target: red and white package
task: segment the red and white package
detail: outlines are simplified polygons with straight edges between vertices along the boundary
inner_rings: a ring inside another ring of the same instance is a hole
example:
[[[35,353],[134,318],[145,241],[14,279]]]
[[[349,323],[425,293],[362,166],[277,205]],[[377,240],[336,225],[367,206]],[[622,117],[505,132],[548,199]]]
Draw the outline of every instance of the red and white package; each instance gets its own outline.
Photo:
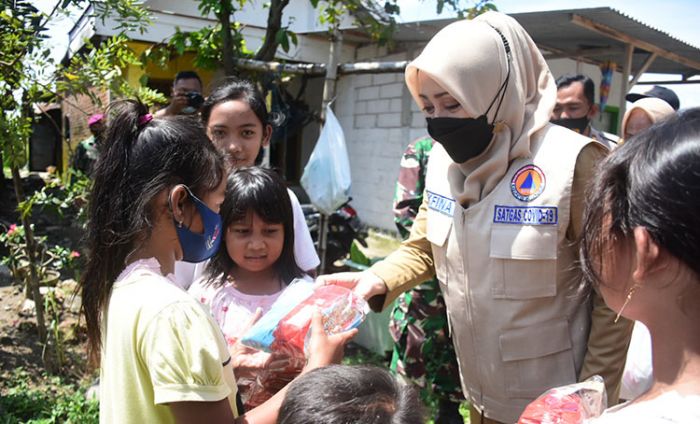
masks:
[[[272,353],[279,353],[293,358],[298,357],[305,358],[313,311],[318,308],[321,312],[324,329],[327,334],[334,334],[358,327],[364,320],[369,311],[369,307],[364,299],[358,296],[351,290],[340,286],[332,285],[322,286],[315,289],[310,289],[311,283],[299,283],[289,286],[271,308],[242,338],[242,344]]]
[[[293,352],[301,353],[306,357],[309,337],[311,333],[310,328],[313,311],[318,308],[321,312],[324,330],[328,334],[336,334],[358,327],[364,320],[369,310],[366,301],[346,288],[334,285],[328,285],[317,288],[312,295],[305,299],[288,313],[285,317],[281,319],[274,333],[274,341],[271,347],[271,351],[283,351],[293,356]]]
[[[607,400],[604,382],[602,377],[595,375],[585,381],[565,386],[550,389],[527,406],[519,419],[518,424],[582,424],[588,420],[599,416],[606,408]]]

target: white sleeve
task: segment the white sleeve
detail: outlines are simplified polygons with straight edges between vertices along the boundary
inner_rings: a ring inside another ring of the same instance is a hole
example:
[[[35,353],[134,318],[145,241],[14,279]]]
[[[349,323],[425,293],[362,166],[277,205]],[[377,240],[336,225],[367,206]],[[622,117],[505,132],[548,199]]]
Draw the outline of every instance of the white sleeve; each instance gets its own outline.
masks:
[[[294,218],[294,252],[297,265],[304,271],[308,271],[313,270],[320,265],[320,261],[307,226],[302,209],[296,196],[292,191],[288,189],[290,199]]]
[[[197,264],[181,261],[176,261],[174,265],[174,275],[176,284],[184,290],[188,290],[190,286],[196,277],[195,273]]]

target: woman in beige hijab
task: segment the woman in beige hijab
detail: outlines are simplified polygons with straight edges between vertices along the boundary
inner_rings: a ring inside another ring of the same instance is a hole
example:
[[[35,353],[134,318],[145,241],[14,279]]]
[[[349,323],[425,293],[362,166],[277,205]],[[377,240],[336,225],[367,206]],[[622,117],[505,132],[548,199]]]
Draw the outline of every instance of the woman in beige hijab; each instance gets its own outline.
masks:
[[[660,120],[674,113],[674,109],[665,101],[658,98],[648,97],[636,101],[632,105],[626,112],[623,118],[622,127],[623,140],[627,140],[632,137],[644,131]]]
[[[406,83],[413,97],[426,116],[429,134],[437,141],[431,153],[426,179],[426,193],[410,236],[397,251],[365,272],[338,274],[320,278],[323,283],[350,285],[376,308],[388,306],[398,294],[436,274],[447,305],[448,317],[459,365],[462,387],[472,407],[472,422],[515,422],[526,405],[547,389],[599,374],[606,379],[611,400],[615,402],[631,324],[623,321],[613,324],[614,315],[597,295],[582,289],[576,241],[580,231],[583,193],[594,163],[605,155],[604,147],[567,129],[548,123],[556,98],[556,83],[532,39],[514,19],[491,11],[475,19],[455,22],[438,32],[406,70]]]

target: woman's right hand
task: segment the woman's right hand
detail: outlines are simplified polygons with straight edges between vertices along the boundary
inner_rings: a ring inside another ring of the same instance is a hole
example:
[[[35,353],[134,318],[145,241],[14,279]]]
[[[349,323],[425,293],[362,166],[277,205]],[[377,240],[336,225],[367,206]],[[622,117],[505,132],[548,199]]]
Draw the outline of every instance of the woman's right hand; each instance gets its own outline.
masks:
[[[340,363],[343,357],[345,344],[358,333],[358,329],[353,329],[341,333],[330,335],[326,334],[323,327],[322,315],[319,309],[315,309],[312,316],[310,344],[309,347],[309,358],[306,366],[303,372],[316,368],[336,363]]]
[[[383,280],[370,271],[366,270],[361,272],[346,272],[319,276],[316,280],[316,284],[320,286],[325,285],[339,285],[351,289],[359,296],[367,300],[377,295],[381,295],[387,293],[387,288]]]

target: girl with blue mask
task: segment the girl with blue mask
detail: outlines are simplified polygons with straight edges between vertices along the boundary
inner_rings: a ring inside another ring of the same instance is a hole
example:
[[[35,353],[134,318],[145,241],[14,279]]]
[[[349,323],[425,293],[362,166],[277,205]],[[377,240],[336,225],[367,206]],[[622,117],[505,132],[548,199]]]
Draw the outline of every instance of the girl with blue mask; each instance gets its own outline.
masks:
[[[242,413],[236,402],[237,391],[230,353],[217,325],[199,303],[174,284],[172,277],[175,260],[204,260],[215,253],[222,237],[219,207],[224,200],[225,168],[222,156],[210,143],[201,126],[193,119],[181,116],[154,120],[142,103],[127,100],[111,105],[104,149],[96,165],[88,212],[87,263],[80,284],[82,307],[87,326],[89,356],[100,368],[100,416],[102,421],[126,423],[231,422]],[[319,340],[305,369],[328,364],[349,335],[327,337],[316,325]],[[239,418],[264,423],[274,423],[282,396]]]

